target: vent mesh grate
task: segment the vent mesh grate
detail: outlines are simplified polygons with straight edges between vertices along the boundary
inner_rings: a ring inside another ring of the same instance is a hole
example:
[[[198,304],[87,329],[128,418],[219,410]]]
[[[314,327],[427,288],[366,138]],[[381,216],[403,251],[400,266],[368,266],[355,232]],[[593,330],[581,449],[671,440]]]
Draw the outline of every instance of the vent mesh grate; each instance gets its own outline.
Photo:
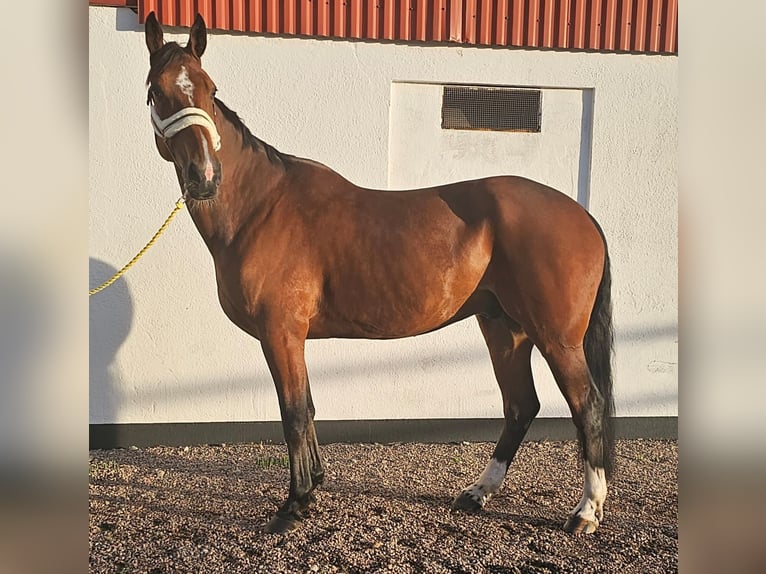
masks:
[[[443,92],[442,111],[442,129],[477,130],[527,132],[541,132],[541,90],[482,88],[461,86],[457,87],[445,87]]]

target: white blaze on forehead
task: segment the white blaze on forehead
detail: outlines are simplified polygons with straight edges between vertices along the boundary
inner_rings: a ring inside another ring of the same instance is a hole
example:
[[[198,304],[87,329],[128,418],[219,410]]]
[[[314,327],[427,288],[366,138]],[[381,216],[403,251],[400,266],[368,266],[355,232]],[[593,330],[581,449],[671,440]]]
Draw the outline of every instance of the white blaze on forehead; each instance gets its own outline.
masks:
[[[176,79],[175,83],[188,98],[190,103],[190,105],[194,106],[193,95],[194,90],[194,86],[189,77],[187,70],[185,66],[181,66],[181,70],[179,74]]]

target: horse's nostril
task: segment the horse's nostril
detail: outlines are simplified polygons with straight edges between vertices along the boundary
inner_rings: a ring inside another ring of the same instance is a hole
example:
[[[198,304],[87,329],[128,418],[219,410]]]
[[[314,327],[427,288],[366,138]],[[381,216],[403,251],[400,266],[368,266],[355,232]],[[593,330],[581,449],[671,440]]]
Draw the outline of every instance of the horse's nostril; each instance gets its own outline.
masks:
[[[188,178],[191,183],[195,183],[199,184],[202,180],[202,176],[199,170],[195,164],[191,163],[188,168]]]

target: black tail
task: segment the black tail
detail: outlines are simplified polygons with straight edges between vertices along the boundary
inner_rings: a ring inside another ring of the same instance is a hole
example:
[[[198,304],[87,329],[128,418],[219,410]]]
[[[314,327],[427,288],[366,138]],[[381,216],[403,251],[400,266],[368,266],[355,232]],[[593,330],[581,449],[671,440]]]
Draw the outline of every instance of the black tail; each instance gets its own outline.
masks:
[[[603,400],[602,428],[599,434],[602,438],[601,451],[601,457],[607,478],[611,478],[614,471],[614,410],[612,368],[613,345],[614,341],[612,319],[611,280],[610,261],[606,241],[599,225],[593,220],[604,240],[605,256],[603,273],[584,340],[584,353],[593,380]]]

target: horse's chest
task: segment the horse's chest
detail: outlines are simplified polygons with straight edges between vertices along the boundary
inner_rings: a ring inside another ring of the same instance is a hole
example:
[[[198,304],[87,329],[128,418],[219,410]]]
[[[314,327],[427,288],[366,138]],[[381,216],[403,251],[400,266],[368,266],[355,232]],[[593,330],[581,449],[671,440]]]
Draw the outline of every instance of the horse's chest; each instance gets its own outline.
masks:
[[[247,285],[248,281],[243,281],[243,271],[241,263],[233,261],[229,258],[221,257],[215,258],[215,271],[219,303],[227,317],[236,325],[256,337],[255,319],[258,313],[257,285]]]
[[[321,286],[318,274],[312,271],[310,266],[305,264],[299,265],[294,264],[297,257],[293,257],[292,265],[275,265],[262,258],[222,259],[216,262],[216,276],[220,303],[227,316],[242,329],[256,336],[261,319],[265,316],[284,314],[307,318],[315,314],[317,302],[320,296]]]

